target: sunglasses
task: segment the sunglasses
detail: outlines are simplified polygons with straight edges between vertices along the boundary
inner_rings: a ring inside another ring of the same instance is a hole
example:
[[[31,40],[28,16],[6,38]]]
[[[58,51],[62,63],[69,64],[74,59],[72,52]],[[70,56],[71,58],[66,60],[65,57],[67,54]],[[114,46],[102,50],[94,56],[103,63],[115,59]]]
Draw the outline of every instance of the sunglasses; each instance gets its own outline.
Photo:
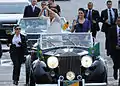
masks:
[[[15,28],[15,30],[20,30],[22,28]]]

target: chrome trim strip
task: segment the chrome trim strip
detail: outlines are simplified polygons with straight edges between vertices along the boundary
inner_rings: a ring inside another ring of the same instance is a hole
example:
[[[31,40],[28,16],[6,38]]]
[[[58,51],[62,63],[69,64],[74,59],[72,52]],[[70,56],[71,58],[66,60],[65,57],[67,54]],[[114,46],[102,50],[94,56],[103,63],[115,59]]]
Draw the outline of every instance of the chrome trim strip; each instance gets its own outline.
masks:
[[[85,83],[85,86],[107,86],[107,83]],[[56,84],[37,84],[34,86],[59,86]],[[84,84],[83,83],[83,85],[84,85]]]
[[[107,83],[86,83],[85,86],[107,86]]]

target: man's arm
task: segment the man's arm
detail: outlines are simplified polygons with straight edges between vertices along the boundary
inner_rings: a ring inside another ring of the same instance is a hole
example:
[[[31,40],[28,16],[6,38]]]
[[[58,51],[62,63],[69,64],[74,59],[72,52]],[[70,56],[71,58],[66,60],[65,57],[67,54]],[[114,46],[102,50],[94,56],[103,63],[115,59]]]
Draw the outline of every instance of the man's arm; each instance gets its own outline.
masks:
[[[101,19],[100,19],[102,23],[107,23],[108,25],[108,18],[107,18],[104,16],[108,14],[105,14],[106,9],[105,11],[104,9],[101,13]]]
[[[117,20],[118,14],[118,10],[116,8],[115,10],[115,22]]]
[[[104,11],[101,12],[101,18],[100,20],[103,24],[104,22]]]
[[[96,9],[96,22],[99,23],[100,21],[100,16],[98,11]]]

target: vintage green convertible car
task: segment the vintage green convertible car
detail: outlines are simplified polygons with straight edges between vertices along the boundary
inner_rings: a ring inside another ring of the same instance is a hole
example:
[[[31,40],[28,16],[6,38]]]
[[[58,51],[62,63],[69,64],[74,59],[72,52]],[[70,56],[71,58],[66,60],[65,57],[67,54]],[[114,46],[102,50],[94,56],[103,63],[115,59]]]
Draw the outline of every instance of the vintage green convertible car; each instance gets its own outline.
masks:
[[[102,57],[100,56],[99,47],[99,43],[93,43],[93,41],[91,33],[64,33],[50,34],[46,33],[44,34],[40,34],[40,38],[38,40],[33,46],[31,54],[27,56],[26,65],[26,84],[28,84],[31,86],[75,86],[106,86],[107,84],[107,70],[106,63]]]

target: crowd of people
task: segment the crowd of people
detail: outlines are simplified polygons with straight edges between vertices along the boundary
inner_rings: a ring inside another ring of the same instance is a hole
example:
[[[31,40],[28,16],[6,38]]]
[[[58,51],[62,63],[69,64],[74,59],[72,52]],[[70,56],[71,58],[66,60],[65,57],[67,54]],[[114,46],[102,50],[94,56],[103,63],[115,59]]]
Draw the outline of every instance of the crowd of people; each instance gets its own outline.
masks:
[[[70,31],[73,32],[77,32],[75,33],[82,32],[91,32],[93,37],[93,39],[95,39],[98,31],[100,31],[99,22],[100,22],[104,23],[102,25],[101,31],[105,33],[105,39],[106,37],[105,46],[106,52],[109,57],[109,54],[112,59],[114,64],[113,68],[114,70],[114,71],[113,75],[115,80],[118,78],[117,74],[118,70],[120,67],[120,62],[119,64],[120,58],[119,59],[120,53],[120,17],[118,17],[118,13],[117,9],[113,8],[112,7],[112,1],[109,0],[106,2],[107,8],[101,12],[101,17],[98,10],[93,9],[93,3],[91,2],[88,3],[88,9],[80,8],[78,10],[78,17],[75,19],[73,21],[72,27]],[[36,4],[37,4],[37,0],[31,0],[31,5],[26,6],[24,10],[24,16],[22,17],[34,17],[45,16],[50,18],[50,23],[51,27],[57,24],[58,23],[60,23],[60,18],[61,10],[60,6],[56,4],[54,0],[48,0],[48,3],[44,1],[41,2],[41,7],[37,7]],[[9,40],[9,44],[11,44],[10,51],[10,55],[12,59],[14,67],[13,72],[13,84],[17,85],[19,80],[20,70],[21,65],[24,60],[24,59],[19,60],[21,59],[19,58],[23,58],[24,53],[26,44],[25,38],[24,36],[20,34],[20,28],[21,27],[17,26],[15,28],[15,33]],[[60,32],[59,29],[52,30],[53,32],[49,29],[49,33],[53,33]],[[19,53],[20,50],[21,52],[21,48],[23,52]],[[50,28],[53,29],[55,28]],[[13,53],[14,52],[16,53]]]

